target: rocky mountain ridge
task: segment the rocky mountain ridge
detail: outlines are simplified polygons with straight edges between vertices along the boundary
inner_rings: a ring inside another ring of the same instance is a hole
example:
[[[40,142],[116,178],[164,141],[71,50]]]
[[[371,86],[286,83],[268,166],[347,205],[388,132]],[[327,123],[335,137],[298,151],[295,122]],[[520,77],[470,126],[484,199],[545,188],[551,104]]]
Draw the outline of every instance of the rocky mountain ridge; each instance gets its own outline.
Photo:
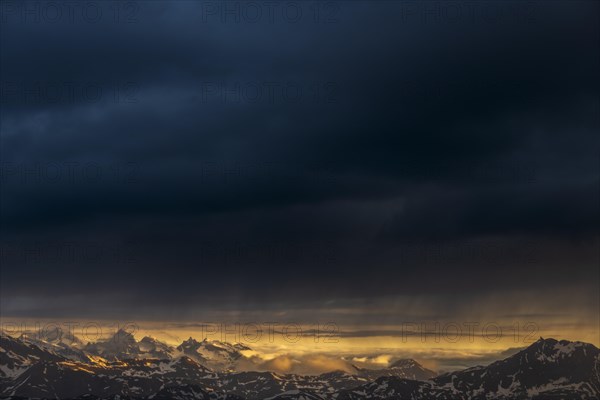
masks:
[[[598,399],[600,392],[600,350],[588,343],[542,339],[512,356],[488,365],[437,375],[414,360],[399,360],[383,370],[371,370],[355,367],[356,372],[335,371],[319,375],[308,376],[267,372],[239,372],[210,368],[197,360],[210,361],[208,357],[234,357],[248,347],[220,342],[198,341],[190,338],[175,349],[151,338],[144,338],[138,342],[132,337],[124,336],[122,342],[114,343],[84,344],[73,341],[73,352],[69,351],[63,346],[36,345],[30,337],[14,338],[2,334],[0,338],[0,398],[79,399],[241,399],[318,399],[322,400],[403,399],[423,400],[556,399]]]

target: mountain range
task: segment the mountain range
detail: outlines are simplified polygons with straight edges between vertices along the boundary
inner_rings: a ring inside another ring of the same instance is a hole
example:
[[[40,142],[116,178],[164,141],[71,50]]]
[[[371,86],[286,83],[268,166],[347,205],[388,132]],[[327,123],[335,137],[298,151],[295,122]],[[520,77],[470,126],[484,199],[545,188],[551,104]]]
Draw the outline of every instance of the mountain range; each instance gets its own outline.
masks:
[[[189,338],[176,348],[146,336],[138,341],[129,333],[120,331],[108,340],[84,344],[75,337],[56,335],[50,340],[43,340],[33,334],[24,334],[17,338],[2,334],[0,338],[0,398],[21,399],[29,398],[48,399],[132,400],[145,399],[224,399],[228,400],[279,399],[349,400],[370,399],[454,400],[525,399],[598,399],[600,395],[600,350],[592,344],[543,338],[508,358],[486,365],[438,375],[413,360],[398,360],[386,368],[377,370],[354,367],[353,371],[335,371],[317,375],[280,374],[272,372],[234,371],[235,364],[249,348],[245,345]]]

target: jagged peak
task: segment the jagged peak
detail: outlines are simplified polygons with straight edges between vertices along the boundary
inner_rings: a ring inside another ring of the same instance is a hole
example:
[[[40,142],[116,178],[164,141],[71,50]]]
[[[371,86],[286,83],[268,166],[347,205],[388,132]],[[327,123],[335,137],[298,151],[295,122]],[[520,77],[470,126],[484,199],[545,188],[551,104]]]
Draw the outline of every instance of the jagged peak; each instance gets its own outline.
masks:
[[[117,335],[132,336],[133,338],[134,334],[128,331],[123,328],[121,328],[114,334]]]
[[[234,343],[234,344],[217,340],[210,340],[207,338],[205,338],[201,341],[199,341],[194,338],[190,336],[188,339],[183,341],[178,347],[192,347],[201,348],[199,347],[207,348],[212,346],[224,349],[243,350],[251,350],[251,348],[241,343]]]
[[[136,341],[134,335],[130,332],[122,328],[121,328],[107,341],[122,342],[126,341],[128,342],[135,343]]]
[[[180,344],[183,345],[189,346],[194,345],[200,345],[201,342],[198,342],[197,340],[190,336],[187,340],[185,340]]]

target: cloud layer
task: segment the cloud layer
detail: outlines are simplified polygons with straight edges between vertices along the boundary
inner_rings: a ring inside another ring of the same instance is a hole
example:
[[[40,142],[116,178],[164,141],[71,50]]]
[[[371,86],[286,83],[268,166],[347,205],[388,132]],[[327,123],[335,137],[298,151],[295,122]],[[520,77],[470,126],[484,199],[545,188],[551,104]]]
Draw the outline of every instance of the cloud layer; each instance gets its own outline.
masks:
[[[296,2],[302,13],[298,20],[278,9],[271,18],[263,4],[258,21],[236,2],[229,11],[216,2],[134,2],[135,7],[116,10],[98,2],[102,17],[92,23],[87,13],[51,22],[45,2],[34,16],[23,12],[18,3],[4,9],[1,42],[2,115],[1,154],[2,313],[34,316],[87,315],[159,319],[186,318],[211,309],[238,310],[303,309],[335,299],[362,305],[385,296],[442,297],[452,306],[438,311],[449,314],[477,299],[477,293],[528,291],[539,294],[564,285],[592,294],[597,290],[598,160],[598,5],[592,2],[512,4],[498,1],[474,8],[467,3],[433,4],[431,11],[419,3],[369,2],[335,2],[315,8]]]

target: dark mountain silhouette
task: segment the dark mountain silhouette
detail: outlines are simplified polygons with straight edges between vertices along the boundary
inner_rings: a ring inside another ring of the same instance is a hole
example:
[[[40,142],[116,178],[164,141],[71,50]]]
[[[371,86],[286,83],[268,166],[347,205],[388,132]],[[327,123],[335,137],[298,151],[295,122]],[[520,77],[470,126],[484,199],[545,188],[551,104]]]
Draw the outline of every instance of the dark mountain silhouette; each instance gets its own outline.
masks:
[[[443,374],[430,380],[421,382],[404,380],[396,377],[382,377],[373,382],[354,389],[340,393],[336,400],[353,399],[459,399],[471,400],[498,399],[537,399],[541,400],[560,399],[598,399],[600,394],[600,350],[593,345],[581,342],[559,341],[552,339],[540,339],[527,348],[510,357],[493,363],[487,366],[479,366],[460,371]]]
[[[81,399],[97,400],[102,399],[138,400],[143,399],[220,399],[229,400],[252,399],[333,399],[337,400],[362,399],[463,400],[515,399],[598,399],[600,392],[600,350],[591,344],[550,339],[541,339],[525,349],[509,357],[486,366],[480,366],[437,376],[413,360],[399,360],[383,370],[356,369],[355,373],[335,371],[316,376],[284,375],[271,372],[236,372],[210,369],[189,356],[185,352],[233,357],[242,350],[240,346],[226,343],[199,342],[189,338],[177,350],[149,337],[137,342],[131,335],[121,335],[122,343],[106,341],[84,346],[108,357],[104,358],[89,355],[86,361],[65,357],[44,344],[40,347],[23,338],[14,338],[4,335],[0,336],[0,398]],[[165,358],[150,358],[149,354],[160,354]],[[132,355],[145,355],[141,358],[124,358]]]
[[[381,369],[365,369],[354,366],[357,374],[370,380],[374,380],[381,377],[392,376],[404,379],[419,380],[425,380],[430,379],[436,376],[435,372],[425,368],[413,359],[403,359],[392,363],[389,367]]]

